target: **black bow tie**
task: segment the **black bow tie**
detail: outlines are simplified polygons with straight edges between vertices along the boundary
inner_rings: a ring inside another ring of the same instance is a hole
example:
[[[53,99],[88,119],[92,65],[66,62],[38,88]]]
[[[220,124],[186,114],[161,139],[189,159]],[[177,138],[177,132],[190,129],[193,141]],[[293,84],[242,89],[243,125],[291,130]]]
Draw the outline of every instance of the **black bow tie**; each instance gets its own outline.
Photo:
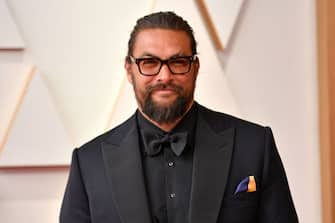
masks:
[[[143,142],[147,152],[149,156],[153,156],[158,155],[166,144],[170,145],[171,148],[174,153],[178,156],[180,156],[184,149],[186,145],[187,141],[187,132],[173,133],[172,134],[168,133],[164,135],[160,135],[150,132],[152,131],[141,130]]]

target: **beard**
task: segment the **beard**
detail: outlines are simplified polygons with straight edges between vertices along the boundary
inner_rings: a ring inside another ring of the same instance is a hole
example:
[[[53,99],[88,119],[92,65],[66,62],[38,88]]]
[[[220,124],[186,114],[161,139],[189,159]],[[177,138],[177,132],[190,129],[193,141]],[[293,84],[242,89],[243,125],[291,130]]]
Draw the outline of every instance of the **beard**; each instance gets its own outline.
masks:
[[[140,90],[137,88],[135,80],[133,80],[134,86],[133,84],[136,99],[143,113],[147,115],[151,119],[159,124],[166,123],[172,123],[183,116],[187,112],[188,108],[191,103],[193,99],[194,92],[194,88],[188,92],[181,87],[174,84],[158,84],[151,86],[146,87],[145,91],[141,94]],[[153,99],[152,95],[155,90],[166,89],[166,88],[174,90],[178,94],[177,98],[173,101],[169,103],[159,103]]]
[[[151,119],[155,121],[160,124],[165,123],[171,123],[175,121],[179,118],[183,116],[187,110],[188,106],[188,102],[184,97],[180,96],[177,97],[171,104],[165,105],[161,105],[154,101],[150,95],[149,97],[144,100],[144,104],[142,108],[143,113],[144,113]]]

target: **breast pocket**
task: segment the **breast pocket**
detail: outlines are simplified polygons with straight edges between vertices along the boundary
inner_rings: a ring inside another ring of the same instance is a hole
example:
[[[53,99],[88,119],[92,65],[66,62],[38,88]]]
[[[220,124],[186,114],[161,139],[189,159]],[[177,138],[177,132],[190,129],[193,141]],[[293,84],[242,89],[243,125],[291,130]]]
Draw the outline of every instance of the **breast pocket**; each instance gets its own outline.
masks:
[[[219,222],[232,223],[255,223],[257,218],[257,214],[259,199],[259,194],[256,192],[249,192],[251,193],[243,192],[245,193],[241,193],[234,195],[229,196],[224,198],[221,212],[218,223]]]

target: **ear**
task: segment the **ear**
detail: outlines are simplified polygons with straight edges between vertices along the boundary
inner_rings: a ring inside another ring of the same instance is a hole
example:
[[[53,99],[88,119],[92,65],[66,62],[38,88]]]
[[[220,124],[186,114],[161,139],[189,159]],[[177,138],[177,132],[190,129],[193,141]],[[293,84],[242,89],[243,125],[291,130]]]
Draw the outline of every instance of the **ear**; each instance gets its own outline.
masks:
[[[130,84],[133,84],[132,75],[131,64],[127,58],[125,59],[124,68],[125,68],[128,81]]]
[[[200,66],[200,62],[198,57],[197,57],[194,63],[195,66],[194,67],[195,76],[199,75],[198,74],[198,73]]]

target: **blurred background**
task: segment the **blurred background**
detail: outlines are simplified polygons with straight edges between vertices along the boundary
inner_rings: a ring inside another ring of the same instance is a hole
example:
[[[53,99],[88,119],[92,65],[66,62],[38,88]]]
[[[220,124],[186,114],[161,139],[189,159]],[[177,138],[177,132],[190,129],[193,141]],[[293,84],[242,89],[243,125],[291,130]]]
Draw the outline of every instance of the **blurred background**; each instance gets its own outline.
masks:
[[[329,134],[323,123],[329,123],[328,116],[321,116],[324,107],[329,108],[328,92],[320,92],[320,85],[326,90],[327,83],[320,76],[320,51],[318,47],[318,38],[323,29],[317,12],[326,0],[321,1],[309,0],[302,1],[242,0],[129,0],[125,1],[107,0],[94,1],[64,0],[0,0],[0,221],[4,223],[30,222],[34,223],[57,222],[62,198],[66,183],[72,150],[120,123],[135,112],[136,106],[131,86],[127,82],[123,66],[129,35],[138,18],[155,11],[174,11],[186,19],[194,29],[201,64],[196,92],[196,100],[207,107],[271,127],[275,135],[277,146],[285,167],[296,208],[301,222],[308,223],[333,222],[331,190],[327,191],[331,182],[327,177],[332,167],[324,167],[331,154],[323,151],[324,145],[329,149],[329,137],[325,139],[320,133]],[[326,44],[323,49],[328,49]]]

